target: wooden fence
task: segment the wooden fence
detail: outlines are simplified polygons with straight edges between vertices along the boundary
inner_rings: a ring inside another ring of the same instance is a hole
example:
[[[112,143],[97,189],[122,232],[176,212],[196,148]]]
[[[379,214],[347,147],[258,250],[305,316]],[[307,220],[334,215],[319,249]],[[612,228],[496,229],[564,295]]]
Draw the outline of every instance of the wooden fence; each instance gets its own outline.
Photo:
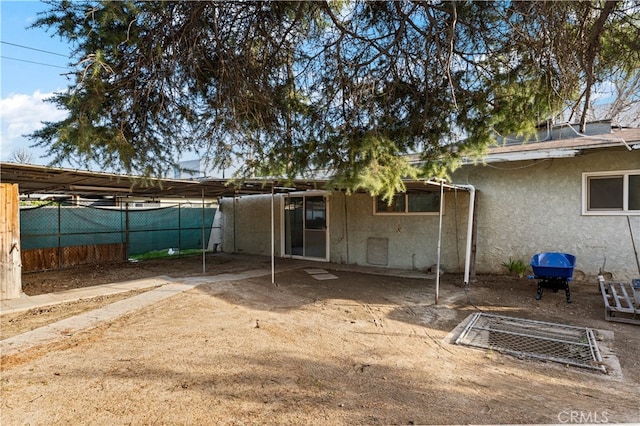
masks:
[[[30,272],[66,268],[79,265],[88,264],[94,264],[123,261],[127,261],[127,252],[125,243],[114,243],[110,244],[88,245],[77,246],[27,249],[22,251],[22,263],[24,272]]]
[[[20,241],[19,208],[18,185],[2,183],[0,186],[0,300],[11,299],[20,297],[22,291],[21,282]]]

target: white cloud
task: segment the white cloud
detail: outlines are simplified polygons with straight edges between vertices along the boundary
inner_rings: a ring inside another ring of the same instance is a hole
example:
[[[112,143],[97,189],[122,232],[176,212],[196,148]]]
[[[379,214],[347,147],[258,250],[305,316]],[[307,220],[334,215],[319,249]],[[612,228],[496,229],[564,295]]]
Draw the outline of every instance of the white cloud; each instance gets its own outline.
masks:
[[[37,148],[29,148],[32,143],[25,135],[41,128],[44,121],[58,121],[64,119],[67,112],[57,109],[55,105],[44,101],[54,93],[43,93],[36,91],[32,94],[13,93],[5,98],[0,99],[0,115],[1,143],[0,157],[3,162],[10,159],[13,152],[17,149],[24,149],[33,154],[33,163],[42,164],[47,163],[49,159],[40,157],[48,155],[45,149]]]

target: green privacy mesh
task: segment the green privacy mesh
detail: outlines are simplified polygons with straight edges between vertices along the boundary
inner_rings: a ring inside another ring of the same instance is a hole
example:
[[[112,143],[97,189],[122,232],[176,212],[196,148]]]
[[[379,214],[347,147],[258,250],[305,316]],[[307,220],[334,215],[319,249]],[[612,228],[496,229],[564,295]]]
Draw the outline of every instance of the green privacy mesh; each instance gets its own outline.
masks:
[[[154,209],[144,209],[136,210],[123,207],[96,207],[78,206],[61,203],[52,203],[35,208],[20,209],[21,248],[30,249],[118,243],[128,243],[128,255],[135,255],[157,250],[172,248],[181,250],[202,248],[203,224],[204,230],[205,245],[209,238],[216,209],[196,204],[173,205]]]

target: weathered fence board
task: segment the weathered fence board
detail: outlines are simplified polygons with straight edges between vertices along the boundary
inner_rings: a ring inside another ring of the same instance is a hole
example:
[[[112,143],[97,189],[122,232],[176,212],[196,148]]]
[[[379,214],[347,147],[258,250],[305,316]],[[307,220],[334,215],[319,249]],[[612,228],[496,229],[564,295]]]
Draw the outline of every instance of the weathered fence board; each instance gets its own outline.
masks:
[[[12,299],[20,297],[22,291],[21,274],[20,242],[19,203],[18,185],[2,183],[0,186],[0,300]]]
[[[26,249],[22,251],[22,256],[23,272],[29,272],[66,268],[79,265],[104,263],[124,261],[127,259],[126,254],[126,245],[123,243],[114,243],[112,244],[88,245],[77,246],[30,249]]]
[[[25,249],[22,252],[22,258],[23,272],[29,272],[58,269],[59,267],[59,249],[54,247],[55,248]]]

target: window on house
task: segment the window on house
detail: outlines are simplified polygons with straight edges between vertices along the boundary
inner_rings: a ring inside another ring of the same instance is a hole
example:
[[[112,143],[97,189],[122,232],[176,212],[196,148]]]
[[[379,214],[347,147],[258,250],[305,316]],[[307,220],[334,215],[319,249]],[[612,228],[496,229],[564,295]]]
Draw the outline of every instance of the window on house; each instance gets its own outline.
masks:
[[[404,213],[406,209],[406,194],[396,194],[393,198],[390,203],[386,200],[381,199],[383,198],[376,197],[376,204],[375,213]]]
[[[598,173],[587,173],[583,174],[583,214],[623,214],[636,213],[640,214],[640,170],[635,170],[631,171]]]
[[[396,194],[393,198],[390,204],[381,198],[375,197],[374,204],[374,214],[438,214],[440,209],[440,193],[404,193],[402,194]]]

